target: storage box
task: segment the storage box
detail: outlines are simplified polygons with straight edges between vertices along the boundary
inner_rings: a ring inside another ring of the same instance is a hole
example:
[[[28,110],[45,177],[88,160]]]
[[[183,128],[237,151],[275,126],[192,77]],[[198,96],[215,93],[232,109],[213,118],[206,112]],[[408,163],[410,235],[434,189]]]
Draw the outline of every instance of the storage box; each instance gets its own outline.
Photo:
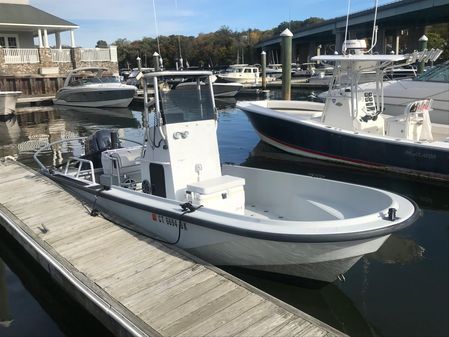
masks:
[[[194,183],[187,185],[186,195],[186,199],[196,206],[203,205],[204,207],[240,214],[244,214],[245,199],[244,186],[246,181],[242,178],[225,175],[223,176]]]
[[[403,138],[418,141],[420,137],[422,129],[422,123],[419,121],[410,121],[407,128],[407,122],[405,118],[389,118],[387,124],[387,131],[386,135],[397,138]]]

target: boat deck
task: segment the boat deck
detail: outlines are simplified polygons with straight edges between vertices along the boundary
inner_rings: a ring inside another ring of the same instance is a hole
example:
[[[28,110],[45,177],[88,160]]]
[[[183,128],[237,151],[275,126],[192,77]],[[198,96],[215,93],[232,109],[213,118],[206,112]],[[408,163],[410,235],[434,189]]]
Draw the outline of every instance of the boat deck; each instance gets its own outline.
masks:
[[[89,311],[117,336],[227,336],[231,335],[248,336],[343,336],[341,332],[251,286],[215,267],[174,247],[170,247],[109,222],[100,216],[91,217],[86,206],[48,179],[18,163],[8,161],[0,164],[0,223],[52,276],[60,284]]]

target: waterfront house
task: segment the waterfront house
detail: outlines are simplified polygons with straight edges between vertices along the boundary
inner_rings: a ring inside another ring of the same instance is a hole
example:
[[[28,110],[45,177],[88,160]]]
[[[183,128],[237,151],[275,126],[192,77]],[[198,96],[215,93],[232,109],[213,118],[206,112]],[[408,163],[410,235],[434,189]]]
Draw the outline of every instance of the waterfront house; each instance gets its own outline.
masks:
[[[75,24],[39,9],[29,5],[29,0],[0,0],[0,90],[21,90],[25,95],[42,94],[51,94],[60,87],[66,74],[73,69],[88,66],[99,66],[109,68],[112,73],[118,73],[117,54],[116,47],[112,46],[108,48],[81,48],[76,46],[75,37],[75,30],[80,27]]]

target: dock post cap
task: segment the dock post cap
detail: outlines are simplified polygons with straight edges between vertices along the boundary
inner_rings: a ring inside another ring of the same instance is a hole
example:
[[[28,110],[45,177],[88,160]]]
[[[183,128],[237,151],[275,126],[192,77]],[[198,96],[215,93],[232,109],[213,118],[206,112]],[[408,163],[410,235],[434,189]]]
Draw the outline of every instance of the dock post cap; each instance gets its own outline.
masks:
[[[287,28],[279,35],[282,37],[292,37],[293,35],[293,33]]]
[[[419,41],[428,41],[428,37],[426,35],[422,35],[419,39]]]

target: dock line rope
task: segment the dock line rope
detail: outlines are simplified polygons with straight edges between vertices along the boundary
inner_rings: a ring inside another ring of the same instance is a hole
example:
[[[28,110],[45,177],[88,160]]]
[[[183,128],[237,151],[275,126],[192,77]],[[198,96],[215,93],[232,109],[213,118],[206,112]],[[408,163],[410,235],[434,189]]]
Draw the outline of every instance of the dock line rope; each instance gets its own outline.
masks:
[[[193,213],[204,205],[195,206],[190,202],[185,202],[187,203],[180,204],[182,212],[178,220],[178,232],[177,239],[172,242],[152,236],[146,233],[145,235],[156,241],[166,244],[172,245],[176,245],[180,241],[181,237],[181,231],[183,218],[186,214]],[[100,215],[107,220],[110,220],[102,214],[101,211],[95,208],[98,197],[98,195],[106,188],[102,187],[104,188],[98,190],[95,194],[95,198],[93,203],[91,209],[86,206],[89,214],[94,217]]]
[[[200,205],[196,207],[190,202],[185,202],[187,203],[180,204],[182,211],[183,211],[180,216],[178,223],[178,234],[177,239],[173,242],[166,241],[162,239],[153,238],[154,240],[162,242],[168,244],[172,245],[176,245],[180,240],[181,236],[181,230],[183,218],[186,214],[192,213],[203,206],[204,205]]]

